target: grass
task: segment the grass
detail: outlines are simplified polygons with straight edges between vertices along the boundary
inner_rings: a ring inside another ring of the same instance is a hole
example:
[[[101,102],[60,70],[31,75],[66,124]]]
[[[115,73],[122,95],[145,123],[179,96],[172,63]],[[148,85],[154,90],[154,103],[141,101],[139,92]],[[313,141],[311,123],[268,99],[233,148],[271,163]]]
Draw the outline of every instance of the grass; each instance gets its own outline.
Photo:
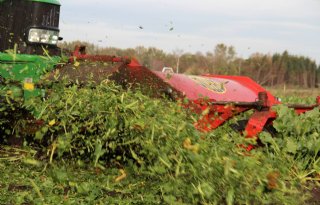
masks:
[[[315,98],[318,96],[320,96],[320,88],[312,88],[308,89],[296,88],[287,88],[283,87],[285,88],[267,88],[268,92],[269,91],[276,96],[283,97],[288,97],[297,96],[301,98],[309,97],[313,97]]]

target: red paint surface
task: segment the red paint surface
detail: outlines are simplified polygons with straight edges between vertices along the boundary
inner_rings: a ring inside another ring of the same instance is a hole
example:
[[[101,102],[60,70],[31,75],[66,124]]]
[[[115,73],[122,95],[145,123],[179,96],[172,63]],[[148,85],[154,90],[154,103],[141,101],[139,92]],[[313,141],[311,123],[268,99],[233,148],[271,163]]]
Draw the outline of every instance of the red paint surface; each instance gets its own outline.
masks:
[[[222,84],[223,82],[226,91],[223,93],[215,92],[203,86],[190,78],[190,76],[182,74],[173,74],[169,77],[167,77],[167,74],[160,72],[153,72],[158,76],[169,84],[173,87],[180,91],[184,93],[187,98],[191,100],[194,100],[205,97],[209,98],[210,100],[219,101],[242,102],[254,102],[258,100],[258,93],[267,91],[251,79],[247,77],[229,76],[209,75],[199,76],[209,80],[215,83]],[[267,92],[270,106],[279,103],[276,99],[271,93]]]

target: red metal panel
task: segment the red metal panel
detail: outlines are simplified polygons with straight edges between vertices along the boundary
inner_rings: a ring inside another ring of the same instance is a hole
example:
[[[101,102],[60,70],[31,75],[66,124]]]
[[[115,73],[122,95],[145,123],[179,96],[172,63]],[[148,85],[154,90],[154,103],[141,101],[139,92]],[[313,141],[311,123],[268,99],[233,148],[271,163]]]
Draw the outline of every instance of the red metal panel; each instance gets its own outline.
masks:
[[[185,94],[188,99],[193,100],[206,97],[209,99],[217,101],[242,102],[253,102],[258,100],[258,93],[267,91],[259,85],[248,77],[226,76],[212,75],[196,76],[180,74],[167,74],[160,72],[153,72],[158,76],[175,88],[181,92]],[[270,106],[274,104],[278,104],[279,102],[271,93],[267,92]]]
[[[232,117],[238,114],[247,110],[249,108],[239,107],[235,107],[231,105],[227,106],[223,106],[219,105],[220,106],[215,106],[209,107],[210,109],[209,113],[207,115],[201,116],[195,125],[195,127],[199,130],[203,132],[208,132],[214,130]]]
[[[271,110],[268,110],[264,111],[257,111],[251,116],[245,129],[246,133],[246,137],[250,138],[255,137],[263,130],[268,121],[273,121],[277,116],[276,112]]]

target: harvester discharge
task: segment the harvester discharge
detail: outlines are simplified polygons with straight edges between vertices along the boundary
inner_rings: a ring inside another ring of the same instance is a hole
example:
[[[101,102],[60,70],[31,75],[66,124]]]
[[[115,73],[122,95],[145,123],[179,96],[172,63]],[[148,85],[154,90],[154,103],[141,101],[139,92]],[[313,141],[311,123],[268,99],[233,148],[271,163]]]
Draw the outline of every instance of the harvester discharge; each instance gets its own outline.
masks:
[[[215,75],[210,74],[199,76],[195,76],[165,72],[153,71],[141,65],[137,60],[128,58],[102,55],[87,55],[84,46],[77,46],[74,52],[65,58],[61,57],[61,51],[56,44],[62,39],[59,34],[60,3],[56,0],[2,0],[0,4],[0,86],[1,96],[12,95],[26,100],[36,97],[44,97],[47,90],[39,86],[43,80],[59,81],[66,76],[73,81],[84,83],[90,80],[99,83],[104,80],[113,80],[124,87],[136,85],[142,85],[148,88],[154,97],[165,95],[174,100],[188,99],[188,103],[181,105],[197,113],[201,114],[195,126],[201,131],[208,132],[215,129],[234,116],[252,109],[253,113],[248,119],[233,127],[244,133],[246,137],[251,138],[256,136],[263,130],[273,133],[272,124],[273,120],[277,118],[277,113],[271,107],[282,103],[276,97],[248,77]],[[300,114],[320,106],[320,98],[318,96],[314,105],[287,105]]]

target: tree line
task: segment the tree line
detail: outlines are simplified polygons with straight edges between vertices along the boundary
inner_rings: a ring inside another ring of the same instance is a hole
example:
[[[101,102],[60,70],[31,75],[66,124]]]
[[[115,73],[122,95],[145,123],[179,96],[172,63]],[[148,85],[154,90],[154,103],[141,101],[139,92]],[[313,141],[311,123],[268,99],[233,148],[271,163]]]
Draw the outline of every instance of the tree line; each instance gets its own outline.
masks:
[[[282,53],[269,54],[257,53],[252,54],[246,59],[238,57],[234,47],[221,44],[216,45],[212,52],[203,53],[199,52],[195,53],[184,52],[178,49],[171,53],[167,53],[160,49],[153,47],[148,48],[141,46],[134,48],[122,49],[111,47],[100,47],[94,44],[85,42],[76,41],[72,42],[64,42],[60,44],[61,48],[72,51],[75,45],[79,44],[86,45],[88,54],[109,55],[135,57],[140,63],[153,70],[162,70],[163,67],[172,67],[175,72],[183,73],[187,74],[198,75],[207,73],[225,75],[241,75],[250,77],[262,85],[271,87],[282,86],[287,86],[305,88],[316,88],[320,87],[320,66],[313,60],[308,57],[303,56],[293,55],[286,51]]]

